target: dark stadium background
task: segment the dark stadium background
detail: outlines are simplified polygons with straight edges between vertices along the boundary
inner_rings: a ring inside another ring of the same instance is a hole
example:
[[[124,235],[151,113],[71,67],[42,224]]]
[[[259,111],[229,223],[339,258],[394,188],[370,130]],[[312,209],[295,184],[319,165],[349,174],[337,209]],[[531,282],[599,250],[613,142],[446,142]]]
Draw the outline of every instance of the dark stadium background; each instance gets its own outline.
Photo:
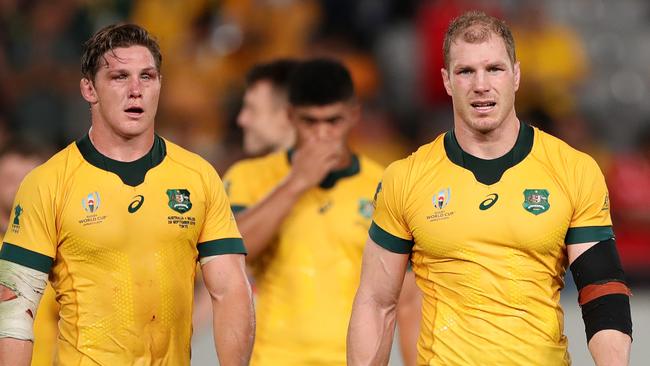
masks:
[[[368,0],[178,0],[152,1],[100,0],[0,0],[0,146],[18,138],[56,150],[85,134],[89,126],[89,110],[79,94],[81,43],[100,27],[119,20],[140,23],[157,36],[163,49],[163,88],[157,121],[158,133],[209,159],[222,174],[231,163],[242,157],[240,132],[235,122],[243,90],[243,76],[251,65],[277,57],[333,56],[343,60],[352,71],[364,108],[364,119],[353,135],[354,146],[384,164],[399,158],[452,126],[450,99],[445,95],[440,79],[442,37],[449,20],[467,8],[478,8],[505,18],[513,29],[522,70],[522,84],[516,98],[519,117],[563,139],[573,146],[594,156],[605,173],[611,194],[613,218],[621,257],[633,288],[632,307],[635,332],[631,365],[646,365],[650,357],[650,213],[650,3],[643,0],[462,1]],[[590,365],[574,286],[569,278],[562,300],[566,314],[566,331],[575,365]],[[207,365],[214,358],[209,327],[196,329],[192,365]],[[392,365],[400,364],[394,354]]]

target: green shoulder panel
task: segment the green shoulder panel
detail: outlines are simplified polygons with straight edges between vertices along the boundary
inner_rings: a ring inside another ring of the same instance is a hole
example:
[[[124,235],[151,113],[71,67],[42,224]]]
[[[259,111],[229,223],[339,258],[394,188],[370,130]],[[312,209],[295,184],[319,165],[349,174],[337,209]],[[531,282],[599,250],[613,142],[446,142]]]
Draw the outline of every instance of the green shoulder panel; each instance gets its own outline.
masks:
[[[223,239],[219,239],[201,243],[200,242],[197,246],[199,253],[199,258],[202,258],[216,255],[231,254],[247,254],[242,238],[225,238]]]
[[[18,264],[25,266],[44,273],[49,273],[54,261],[53,259],[47,256],[21,247],[10,243],[4,242],[0,251],[0,259],[6,260]]]
[[[611,226],[592,226],[588,227],[579,227],[569,228],[566,235],[565,240],[565,244],[575,244],[593,242],[597,242],[614,238],[613,230]]]
[[[408,240],[397,237],[391,234],[384,230],[380,227],[373,221],[370,227],[369,231],[369,235],[372,240],[379,245],[388,250],[395,253],[404,254],[410,254],[412,250],[414,243],[412,240]]]
[[[243,211],[248,207],[244,205],[231,205],[231,209],[234,214],[236,214]]]

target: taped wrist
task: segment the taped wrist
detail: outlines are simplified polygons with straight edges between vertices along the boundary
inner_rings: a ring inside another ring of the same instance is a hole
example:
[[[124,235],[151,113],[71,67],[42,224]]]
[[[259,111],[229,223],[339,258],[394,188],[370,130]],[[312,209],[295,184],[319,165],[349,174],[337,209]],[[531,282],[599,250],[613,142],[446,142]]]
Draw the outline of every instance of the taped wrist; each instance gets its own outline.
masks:
[[[4,300],[0,300],[0,338],[13,338],[23,340],[29,340],[33,341],[33,322],[36,315],[36,310],[44,291],[47,281],[47,274],[9,261],[0,259],[0,285],[10,290],[15,295]]]
[[[632,326],[629,301],[630,290],[626,284],[624,274],[616,248],[614,240],[609,239],[596,244],[583,253],[572,263],[570,267],[574,280],[579,291],[579,303],[582,309],[582,313],[588,342],[598,330],[614,329],[632,336]]]

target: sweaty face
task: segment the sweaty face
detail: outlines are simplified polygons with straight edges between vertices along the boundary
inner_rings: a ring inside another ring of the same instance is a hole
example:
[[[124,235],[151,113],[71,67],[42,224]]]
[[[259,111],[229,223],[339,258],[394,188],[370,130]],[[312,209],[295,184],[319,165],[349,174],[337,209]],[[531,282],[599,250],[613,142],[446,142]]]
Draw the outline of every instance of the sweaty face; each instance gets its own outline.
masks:
[[[266,81],[260,81],[249,87],[245,93],[243,105],[238,118],[238,124],[243,129],[244,151],[251,156],[290,147],[293,143],[295,133],[288,117],[286,100],[276,94],[270,82]]]
[[[123,47],[106,52],[93,82],[82,79],[82,95],[91,105],[93,120],[93,127],[124,138],[133,138],[149,132],[153,132],[161,85],[161,78],[153,57],[148,49],[142,46]]]
[[[488,133],[497,129],[506,122],[516,118],[514,108],[515,93],[519,86],[519,79],[520,75],[518,62],[513,65],[509,58],[503,40],[493,33],[486,41],[478,43],[469,43],[460,38],[453,42],[450,49],[449,69],[442,69],[443,81],[448,94],[452,97],[455,121],[476,132],[483,133]]]
[[[329,141],[342,148],[346,145],[349,132],[359,118],[359,107],[355,103],[349,102],[339,102],[323,106],[304,106],[292,107],[291,112],[291,119],[296,129],[299,144],[311,141]]]

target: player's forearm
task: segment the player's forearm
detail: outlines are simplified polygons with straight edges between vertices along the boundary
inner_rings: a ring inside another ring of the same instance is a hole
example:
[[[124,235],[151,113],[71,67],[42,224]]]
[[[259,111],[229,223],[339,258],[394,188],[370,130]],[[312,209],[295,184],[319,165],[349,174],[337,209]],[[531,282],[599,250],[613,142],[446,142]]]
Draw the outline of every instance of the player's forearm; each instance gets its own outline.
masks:
[[[630,336],[617,330],[608,329],[597,332],[590,340],[588,346],[592,356],[597,366],[627,366],[629,363],[629,357],[631,345],[631,340]]]
[[[387,365],[389,361],[390,352],[395,326],[395,313],[396,303],[381,305],[377,303],[371,298],[362,294],[358,294],[353,306],[352,314],[349,327],[347,341],[347,361],[348,365],[356,366],[371,365]]]
[[[0,366],[29,366],[31,362],[31,358],[33,345],[32,341],[13,339],[15,338],[0,338]]]
[[[277,233],[280,226],[302,194],[303,190],[288,179],[279,185],[264,199],[258,203],[235,215],[238,227],[244,239],[248,254],[247,259],[251,260],[257,257],[265,250]]]
[[[213,326],[214,338],[220,365],[225,366],[241,366],[249,364],[251,354],[254,340],[255,326],[255,319],[250,288],[247,282],[244,284],[240,284],[231,289],[221,297],[212,299],[213,307]]]

